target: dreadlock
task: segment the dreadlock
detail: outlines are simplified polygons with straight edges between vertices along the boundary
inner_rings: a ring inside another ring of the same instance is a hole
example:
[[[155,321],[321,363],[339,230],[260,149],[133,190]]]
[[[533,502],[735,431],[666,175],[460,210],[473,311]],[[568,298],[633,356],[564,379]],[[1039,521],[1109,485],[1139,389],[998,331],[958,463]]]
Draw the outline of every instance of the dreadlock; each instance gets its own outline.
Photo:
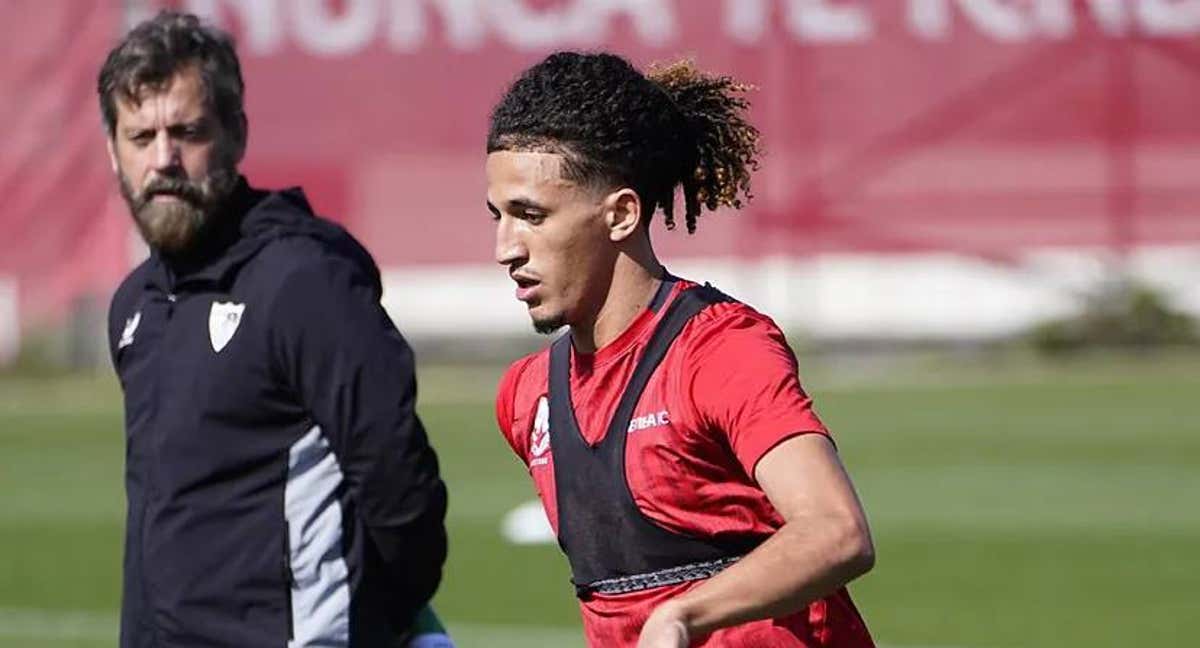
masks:
[[[581,184],[604,187],[630,186],[643,201],[646,223],[661,206],[668,230],[675,227],[675,188],[682,186],[687,231],[693,233],[702,209],[715,210],[724,205],[738,209],[750,198],[750,174],[757,167],[758,131],[744,119],[749,105],[743,94],[750,88],[728,77],[707,75],[686,60],[655,68],[646,76],[619,56],[605,53],[587,54],[559,51],[522,73],[493,110],[487,145],[488,153],[505,150],[550,152],[564,155],[564,176]]]

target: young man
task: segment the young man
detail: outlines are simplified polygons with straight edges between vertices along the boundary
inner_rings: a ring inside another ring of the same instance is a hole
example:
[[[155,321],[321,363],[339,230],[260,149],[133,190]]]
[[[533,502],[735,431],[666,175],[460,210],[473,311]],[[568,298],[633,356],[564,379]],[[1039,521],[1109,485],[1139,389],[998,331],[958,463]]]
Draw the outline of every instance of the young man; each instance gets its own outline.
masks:
[[[523,73],[495,108],[488,138],[488,206],[496,222],[496,260],[506,268],[538,331],[570,327],[549,349],[516,361],[501,379],[496,407],[499,427],[528,469],[571,566],[588,642],[595,646],[683,647],[688,646],[872,646],[870,635],[843,586],[873,566],[873,548],[864,514],[826,430],[798,382],[796,361],[781,332],[769,318],[707,286],[670,276],[655,257],[648,228],[658,209],[672,228],[676,188],[681,186],[687,230],[692,231],[703,208],[739,207],[756,161],[758,133],[744,119],[743,87],[726,77],[710,77],[682,62],[646,76],[617,56],[558,52]]]
[[[416,413],[413,354],[380,306],[380,275],[370,255],[341,228],[314,215],[299,189],[273,193],[253,189],[236,172],[248,139],[240,68],[229,37],[184,14],[164,13],[134,28],[109,55],[99,75],[98,91],[113,169],[151,256],[118,287],[109,315],[110,351],[125,395],[127,516],[120,646],[127,648],[191,646],[394,647],[410,640],[413,623],[438,585],[446,552],[446,493],[435,456]]]

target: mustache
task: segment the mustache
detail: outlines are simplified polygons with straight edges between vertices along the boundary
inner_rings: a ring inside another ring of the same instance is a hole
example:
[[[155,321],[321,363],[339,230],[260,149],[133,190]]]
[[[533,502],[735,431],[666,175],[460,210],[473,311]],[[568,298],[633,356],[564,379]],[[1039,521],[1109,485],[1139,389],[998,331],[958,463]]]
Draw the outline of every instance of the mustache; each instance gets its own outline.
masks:
[[[179,178],[163,177],[156,177],[150,181],[141,193],[141,202],[147,202],[156,195],[165,194],[176,195],[188,202],[195,204],[201,204],[205,198],[205,193],[201,186]]]

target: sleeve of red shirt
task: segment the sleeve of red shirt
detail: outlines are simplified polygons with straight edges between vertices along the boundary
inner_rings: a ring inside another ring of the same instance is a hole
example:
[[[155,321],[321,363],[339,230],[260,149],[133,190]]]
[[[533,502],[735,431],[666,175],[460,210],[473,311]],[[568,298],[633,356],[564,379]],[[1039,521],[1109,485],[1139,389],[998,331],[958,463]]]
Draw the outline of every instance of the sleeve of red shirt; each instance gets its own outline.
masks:
[[[813,433],[828,435],[828,431],[815,412],[812,401],[800,384],[796,359],[780,329],[767,317],[751,311],[724,315],[711,323],[702,323],[690,353],[692,400],[703,423],[726,434],[730,445],[747,474],[753,477],[757,462],[779,443],[794,436]]]
[[[518,439],[513,433],[512,426],[514,421],[515,401],[521,376],[532,360],[532,356],[514,362],[506,371],[498,384],[495,409],[498,426],[503,436],[520,460],[528,465],[527,450],[528,440],[522,435]]]

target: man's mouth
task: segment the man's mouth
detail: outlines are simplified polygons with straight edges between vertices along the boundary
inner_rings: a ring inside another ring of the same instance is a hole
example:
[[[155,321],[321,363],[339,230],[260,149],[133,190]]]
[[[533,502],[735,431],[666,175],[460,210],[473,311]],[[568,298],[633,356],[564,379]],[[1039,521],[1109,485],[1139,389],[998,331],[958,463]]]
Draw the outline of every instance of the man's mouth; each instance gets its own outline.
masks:
[[[539,282],[530,278],[518,276],[512,277],[517,286],[515,292],[516,299],[523,302],[528,302],[534,299]]]

